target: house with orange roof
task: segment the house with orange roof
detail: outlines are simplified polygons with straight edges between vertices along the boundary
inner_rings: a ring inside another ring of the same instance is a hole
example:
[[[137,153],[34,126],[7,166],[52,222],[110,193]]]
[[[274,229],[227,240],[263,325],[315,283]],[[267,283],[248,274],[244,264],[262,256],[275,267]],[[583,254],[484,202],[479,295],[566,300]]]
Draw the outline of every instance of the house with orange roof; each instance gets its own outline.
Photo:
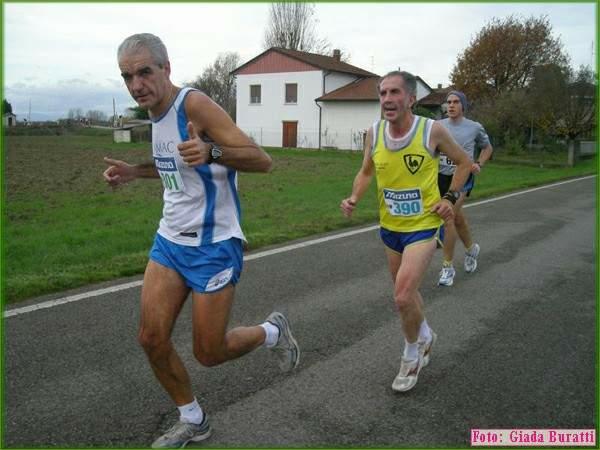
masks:
[[[364,136],[367,129],[381,114],[377,91],[379,75],[341,61],[341,50],[334,50],[331,56],[273,47],[240,66],[232,72],[236,78],[237,97],[236,102],[236,124],[262,146],[301,148],[326,148],[362,150]],[[417,99],[426,96],[432,89],[418,77]]]

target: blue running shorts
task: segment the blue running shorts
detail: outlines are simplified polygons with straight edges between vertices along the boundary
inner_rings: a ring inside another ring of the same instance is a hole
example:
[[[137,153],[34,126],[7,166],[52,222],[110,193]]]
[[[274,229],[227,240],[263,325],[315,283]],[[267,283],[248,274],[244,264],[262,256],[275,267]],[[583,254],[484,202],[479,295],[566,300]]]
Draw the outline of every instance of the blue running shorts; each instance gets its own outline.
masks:
[[[186,246],[173,243],[157,233],[149,255],[150,259],[177,272],[194,292],[201,293],[210,293],[219,291],[230,283],[234,285],[239,281],[243,265],[243,254],[241,239],[235,238],[203,246]]]
[[[409,245],[434,239],[437,241],[439,248],[442,244],[444,236],[444,225],[439,226],[441,227],[413,232],[397,232],[388,230],[382,227],[380,229],[380,235],[382,240],[387,247],[396,252],[402,254]]]

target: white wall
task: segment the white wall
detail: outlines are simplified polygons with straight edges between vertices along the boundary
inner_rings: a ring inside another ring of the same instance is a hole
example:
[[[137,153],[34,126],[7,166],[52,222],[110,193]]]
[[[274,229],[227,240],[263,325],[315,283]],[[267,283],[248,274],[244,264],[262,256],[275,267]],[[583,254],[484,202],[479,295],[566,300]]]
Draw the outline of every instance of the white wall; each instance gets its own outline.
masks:
[[[237,125],[260,145],[282,147],[282,121],[298,121],[297,142],[299,147],[316,148],[318,143],[319,110],[314,100],[322,95],[322,71],[308,71],[304,72],[270,73],[264,74],[238,75],[236,79],[237,92],[236,97],[236,119]],[[285,104],[285,83],[297,83],[298,104]],[[250,85],[261,84],[261,101],[260,105],[250,104]]]
[[[417,101],[426,96],[431,92],[425,85],[418,80],[417,81],[417,92],[416,99]]]
[[[321,143],[322,147],[335,147],[339,149],[362,150],[362,142],[360,138],[360,134],[371,126],[381,115],[381,109],[378,101],[368,102],[359,102],[344,101],[340,102],[321,102],[322,106],[322,136]]]
[[[348,84],[352,82],[359,77],[342,73],[335,72],[331,72],[325,76],[325,93],[328,93],[332,91]]]

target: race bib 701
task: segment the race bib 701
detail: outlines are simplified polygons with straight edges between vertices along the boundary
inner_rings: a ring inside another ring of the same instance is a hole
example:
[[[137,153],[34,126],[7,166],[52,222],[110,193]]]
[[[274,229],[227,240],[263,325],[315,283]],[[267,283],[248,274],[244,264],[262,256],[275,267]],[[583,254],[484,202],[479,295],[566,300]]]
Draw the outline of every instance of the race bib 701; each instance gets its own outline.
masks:
[[[165,189],[172,192],[179,192],[184,189],[184,185],[182,177],[177,167],[174,157],[154,157],[155,164]]]
[[[423,212],[423,204],[421,192],[419,188],[412,189],[398,190],[387,189],[383,188],[384,201],[391,215],[396,216],[403,216],[403,217],[419,215]]]

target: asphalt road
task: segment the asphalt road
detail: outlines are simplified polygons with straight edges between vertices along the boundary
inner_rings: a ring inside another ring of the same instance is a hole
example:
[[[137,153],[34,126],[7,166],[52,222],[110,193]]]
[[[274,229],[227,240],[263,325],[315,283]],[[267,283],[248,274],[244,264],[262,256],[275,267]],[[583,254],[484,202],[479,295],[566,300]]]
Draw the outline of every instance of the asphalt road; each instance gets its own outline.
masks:
[[[460,246],[457,252],[458,273],[452,289],[436,286],[441,252],[427,274],[422,287],[428,321],[440,336],[429,366],[424,369],[413,392],[395,394],[390,387],[399,367],[402,344],[399,322],[394,313],[391,284],[382,247],[376,230],[247,261],[237,295],[232,325],[260,323],[274,309],[287,313],[303,352],[300,368],[290,375],[281,374],[272,355],[263,349],[217,368],[203,368],[192,359],[190,304],[186,305],[174,332],[174,341],[188,367],[198,399],[210,416],[215,434],[202,446],[215,447],[468,447],[470,428],[594,428],[597,423],[595,387],[596,363],[596,206],[594,177],[468,207],[467,214],[482,251],[476,274],[464,274]],[[136,341],[139,287],[5,318],[4,323],[4,447],[55,446],[146,447],[178,417],[173,406],[155,380]],[[31,300],[22,305],[37,303],[48,298]]]

